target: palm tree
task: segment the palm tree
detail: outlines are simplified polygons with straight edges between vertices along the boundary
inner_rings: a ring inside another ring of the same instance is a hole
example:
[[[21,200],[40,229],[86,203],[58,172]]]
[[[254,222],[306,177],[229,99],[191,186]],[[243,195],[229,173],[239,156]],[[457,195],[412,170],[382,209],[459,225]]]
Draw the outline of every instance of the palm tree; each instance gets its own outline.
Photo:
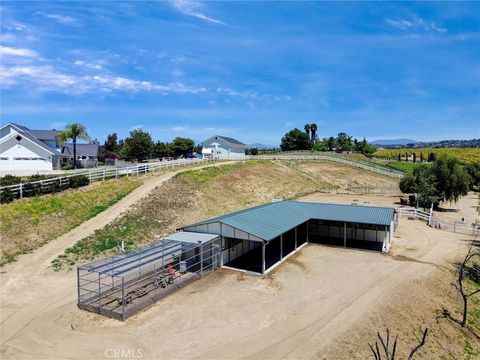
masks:
[[[316,123],[312,123],[310,126],[311,132],[311,137],[312,143],[316,144],[316,139],[317,125]]]
[[[310,132],[311,128],[310,124],[306,124],[304,127],[305,131],[309,137],[310,139]]]
[[[77,139],[88,141],[90,140],[90,136],[88,134],[85,126],[79,123],[73,123],[67,125],[64,131],[61,132],[58,136],[60,140],[71,138],[73,143],[73,149],[74,167],[75,169],[77,164],[76,147]]]

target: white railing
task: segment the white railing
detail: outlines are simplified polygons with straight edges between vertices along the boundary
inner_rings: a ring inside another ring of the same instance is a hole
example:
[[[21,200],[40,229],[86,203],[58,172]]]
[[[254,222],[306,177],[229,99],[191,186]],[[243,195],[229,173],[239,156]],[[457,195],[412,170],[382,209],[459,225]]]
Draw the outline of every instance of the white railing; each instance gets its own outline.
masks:
[[[375,164],[370,164],[366,161],[354,160],[354,158],[350,159],[334,155],[249,155],[245,157],[249,159],[282,160],[323,160],[336,162],[353,166],[388,176],[398,178],[402,178],[405,174],[402,172],[391,169],[388,169]]]
[[[461,233],[475,236],[480,235],[480,224],[468,224],[462,221],[447,222],[434,215],[432,209],[430,212],[426,212],[419,209],[411,208],[400,208],[402,207],[396,209],[398,214],[401,216],[408,216],[421,219],[427,221],[428,225],[432,226],[434,228],[449,231],[456,233]]]
[[[171,168],[187,166],[194,164],[209,162],[214,161],[206,158],[199,159],[195,158],[191,159],[183,159],[150,163],[144,163],[132,166],[120,167],[106,167],[102,169],[86,169],[73,171],[64,176],[23,183],[0,187],[0,194],[7,189],[16,197],[20,198],[24,197],[26,191],[30,188],[35,187],[38,192],[43,188],[51,187],[58,184],[61,187],[69,184],[72,178],[80,176],[86,176],[90,183],[96,181],[103,181],[107,179],[117,178],[123,176],[134,176],[156,171],[157,170]]]

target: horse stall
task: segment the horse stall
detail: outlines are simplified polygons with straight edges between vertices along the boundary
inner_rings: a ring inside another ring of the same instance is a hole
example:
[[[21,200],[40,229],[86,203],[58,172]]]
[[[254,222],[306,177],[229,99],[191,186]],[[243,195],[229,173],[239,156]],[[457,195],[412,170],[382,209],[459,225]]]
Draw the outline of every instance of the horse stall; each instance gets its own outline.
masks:
[[[221,263],[220,235],[181,231],[135,251],[112,257],[77,267],[78,307],[90,311],[120,320],[124,320],[169,294],[200,278],[219,267]]]

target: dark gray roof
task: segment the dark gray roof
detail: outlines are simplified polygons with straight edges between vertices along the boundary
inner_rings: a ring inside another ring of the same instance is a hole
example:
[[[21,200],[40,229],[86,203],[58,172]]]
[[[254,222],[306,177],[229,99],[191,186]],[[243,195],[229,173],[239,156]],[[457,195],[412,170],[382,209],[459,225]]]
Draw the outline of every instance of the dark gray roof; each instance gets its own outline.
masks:
[[[17,131],[20,136],[29,140],[35,144],[49,152],[54,155],[61,155],[59,151],[54,148],[53,148],[37,138],[30,133],[27,128],[24,127],[17,124],[12,123],[10,124],[17,128]]]
[[[27,131],[34,136],[40,140],[47,141],[56,141],[59,133],[60,133],[60,131],[54,130],[32,130],[28,129]]]
[[[213,137],[206,140],[205,141],[204,143],[210,141],[210,140],[214,140],[216,138],[220,138],[230,143],[240,145],[244,145],[245,147],[245,144],[235,139],[234,138],[217,135],[213,136]]]
[[[394,210],[393,208],[356,205],[352,205],[287,201],[280,201],[266,204],[207,220],[185,227],[185,229],[195,225],[201,225],[218,222],[229,225],[265,240],[270,240],[311,219],[316,219],[354,223],[372,224],[389,226],[393,218]]]
[[[77,144],[76,148],[77,152],[77,156],[95,156],[95,158],[98,154],[98,144]],[[67,143],[64,148],[63,150],[63,154],[66,155],[73,156],[73,144],[71,143]]]

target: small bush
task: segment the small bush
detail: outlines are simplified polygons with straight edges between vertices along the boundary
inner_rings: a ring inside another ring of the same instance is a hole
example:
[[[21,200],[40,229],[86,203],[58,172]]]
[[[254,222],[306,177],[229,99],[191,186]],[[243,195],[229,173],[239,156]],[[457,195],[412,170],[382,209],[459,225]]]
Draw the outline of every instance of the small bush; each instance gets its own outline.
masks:
[[[70,164],[66,164],[62,166],[62,170],[70,170],[74,169],[74,166]]]
[[[7,186],[17,184],[21,182],[21,177],[19,177],[12,175],[8,174],[0,178],[0,186]]]
[[[23,196],[25,197],[29,197],[41,195],[43,192],[41,183],[34,183],[28,182],[23,185]]]
[[[78,188],[84,186],[89,185],[90,182],[87,176],[83,175],[77,175],[79,176],[71,177],[70,180],[70,187],[73,188]]]
[[[98,165],[96,165],[100,167],[101,166],[105,166],[105,163],[102,161],[98,161]]]
[[[17,196],[9,189],[8,188],[3,190],[2,191],[0,194],[0,203],[9,203],[13,201]]]

